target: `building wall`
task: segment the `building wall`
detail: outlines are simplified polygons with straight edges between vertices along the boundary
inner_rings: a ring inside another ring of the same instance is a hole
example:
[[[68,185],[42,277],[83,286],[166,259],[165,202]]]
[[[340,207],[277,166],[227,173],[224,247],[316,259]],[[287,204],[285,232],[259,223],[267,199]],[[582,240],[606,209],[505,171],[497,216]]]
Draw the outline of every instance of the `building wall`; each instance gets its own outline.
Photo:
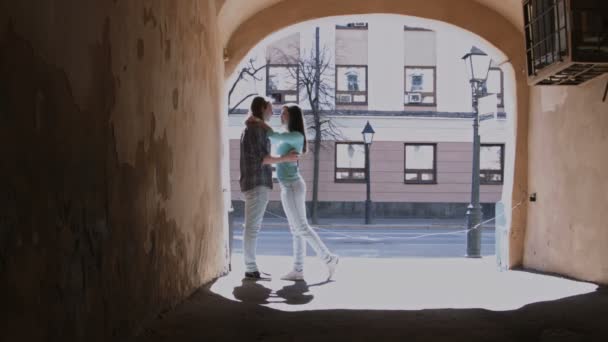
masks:
[[[371,161],[372,200],[380,206],[378,212],[386,216],[398,216],[407,217],[411,212],[406,204],[415,204],[420,208],[428,209],[421,214],[430,217],[435,214],[441,216],[446,206],[457,204],[457,210],[449,210],[450,214],[460,218],[470,200],[472,156],[472,145],[469,141],[471,133],[471,124],[469,120],[451,119],[388,118],[384,117],[372,118],[337,117],[345,141],[361,141],[361,130],[366,120],[370,120],[376,131],[375,140],[370,151]],[[354,205],[365,200],[365,183],[336,183],[335,178],[335,169],[336,161],[334,141],[323,141],[324,148],[320,156],[320,168],[319,199],[327,208],[324,212],[325,216],[346,216]],[[437,143],[437,176],[438,184],[404,184],[404,142],[415,143]],[[243,115],[231,115],[229,132],[230,142],[230,164],[232,197],[233,201],[242,201],[243,197],[239,188],[239,137],[242,130]],[[482,144],[504,143],[506,130],[501,122],[491,121],[485,122],[481,131]],[[481,202],[493,204],[501,199],[502,185],[481,185]],[[309,186],[307,199],[311,201],[313,167],[312,152],[304,156],[300,164],[302,174]],[[280,201],[278,183],[271,195],[271,201]],[[282,128],[275,117],[271,122],[278,131]],[[490,209],[485,216],[493,215]]]
[[[436,32],[431,31],[411,30],[405,30],[403,35],[404,41],[404,65],[419,66],[436,66]]]
[[[521,3],[493,0],[478,0],[464,1],[442,0],[424,1],[412,0],[390,1],[342,0],[328,2],[324,0],[309,0],[305,2],[294,0],[284,0],[267,7],[270,0],[248,3],[247,8],[241,8],[236,0],[227,0],[225,8],[220,13],[220,26],[228,60],[225,65],[226,77],[229,83],[234,71],[249,52],[272,33],[305,21],[347,15],[366,15],[370,13],[387,13],[406,16],[410,19],[417,17],[447,29],[460,38],[457,42],[452,36],[437,34],[438,48],[437,55],[439,68],[443,58],[457,60],[468,51],[457,54],[441,41],[461,44],[463,35],[483,50],[495,56],[510,80],[506,85],[510,93],[510,103],[505,104],[505,110],[513,115],[508,126],[508,137],[515,143],[507,145],[505,182],[502,200],[505,204],[507,226],[509,230],[509,267],[522,265],[523,249],[526,228],[527,206],[522,206],[515,210],[510,209],[527,196],[528,176],[528,135],[529,87],[526,80],[525,42],[523,32]],[[454,107],[461,106],[470,110],[470,88],[466,85],[450,83],[466,80],[464,67],[459,63],[459,67],[453,68],[454,76],[448,78],[444,87],[439,83],[438,92],[443,91],[453,98],[444,104],[439,103],[438,111],[445,111],[443,106]],[[403,102],[400,96],[397,103],[401,108]],[[268,21],[269,16],[276,20]],[[378,18],[382,15],[372,15]]]
[[[373,143],[370,149],[372,200],[379,202],[465,203],[470,202],[472,153],[472,144],[468,143],[448,142],[437,143],[437,184],[404,184],[404,142],[377,141]],[[349,202],[366,201],[365,183],[336,183],[335,178],[335,143],[327,140],[320,156],[319,201]],[[240,175],[239,162],[240,141],[233,138],[230,142],[231,163],[232,195],[234,200],[243,200],[243,196],[239,189],[238,179]],[[502,189],[501,185],[481,185],[481,201],[485,203],[494,203],[500,200]],[[300,163],[301,173],[308,184],[312,184],[313,168],[312,153],[307,153]],[[280,200],[278,186],[272,191],[271,200]],[[307,200],[311,200],[312,187],[309,185]]]
[[[537,193],[537,201],[528,203],[528,226],[525,243],[524,265],[529,268],[558,273],[595,282],[608,283],[608,219],[606,208],[608,201],[608,156],[608,102],[603,102],[602,97],[608,78],[604,77],[590,81],[587,85],[573,87],[531,87],[530,142],[529,193]]]
[[[482,46],[476,37],[437,23],[418,19],[381,15],[369,15],[364,17],[369,29],[336,29],[336,24],[361,21],[361,17],[350,17],[325,19],[317,22],[299,24],[280,31],[268,37],[254,48],[242,62],[246,62],[253,57],[259,65],[263,65],[269,50],[273,50],[287,41],[295,42],[294,34],[299,34],[300,56],[309,56],[314,46],[315,26],[320,28],[320,45],[329,55],[332,64],[368,65],[368,106],[340,106],[340,109],[397,111],[411,110],[416,111],[471,112],[471,94],[464,64],[461,57],[467,53],[473,45]],[[404,107],[404,66],[414,64],[437,66],[437,107]],[[260,81],[238,83],[233,96],[234,103],[252,93],[266,96],[266,74],[262,71],[259,75]],[[489,49],[485,52],[490,54],[499,65],[507,59],[504,55]],[[423,27],[435,31],[404,31],[404,25]],[[302,89],[300,96],[300,105],[305,109],[311,108]],[[329,85],[335,86],[333,69],[326,78]],[[226,85],[227,89],[231,87],[236,77],[236,73],[228,77]],[[237,108],[247,110],[250,102],[246,101]],[[513,82],[510,78],[505,82]]]
[[[366,27],[350,27],[336,26],[337,23],[358,22],[363,18],[343,18],[297,26],[278,33],[255,48],[250,56],[257,56],[286,46],[286,41],[291,41],[290,49],[296,41],[294,37],[301,37],[302,51],[312,48],[315,27],[320,27],[321,48],[328,52],[335,52],[335,65],[368,65],[368,105],[339,105],[338,110],[371,111],[386,111],[397,115],[391,118],[373,117],[374,118],[336,116],[332,117],[344,140],[360,141],[360,132],[368,118],[376,130],[379,141],[371,148],[379,153],[372,155],[372,176],[374,201],[385,203],[433,203],[438,206],[447,203],[466,203],[470,202],[471,134],[471,121],[466,119],[436,120],[426,118],[398,117],[402,111],[434,112],[439,106],[447,112],[471,111],[469,91],[465,91],[468,85],[461,58],[475,42],[465,35],[430,23],[390,16],[365,16]],[[438,159],[439,185],[403,185],[403,145],[405,141],[439,143]],[[436,66],[436,106],[404,106],[404,68],[406,66]],[[334,146],[323,152],[321,166],[320,201],[343,203],[359,202],[364,200],[365,193],[363,184],[339,184],[334,182]],[[507,121],[483,122],[481,129],[482,140],[487,143],[506,143]],[[232,191],[233,199],[241,199],[235,172],[238,168],[238,150],[231,149]],[[482,187],[482,201],[493,203],[500,199],[501,187]],[[244,118],[239,115],[230,115],[235,118],[230,120],[229,139],[238,139]],[[301,170],[310,183],[312,177],[312,162],[303,162]],[[265,79],[256,84],[259,93],[265,94]],[[300,95],[300,105],[305,108],[309,107],[305,96]],[[251,84],[243,84],[242,94],[250,93]],[[438,50],[448,56],[437,57]],[[245,109],[248,103],[244,103],[240,108]],[[438,88],[439,83],[449,85]],[[278,193],[272,199],[279,200]],[[328,80],[332,86],[335,79]],[[237,140],[232,140],[232,149]],[[429,27],[438,30],[430,32]]]
[[[368,29],[335,29],[335,46],[334,50],[329,47],[329,51],[335,54],[335,64],[340,65],[368,65]]]
[[[300,37],[300,33],[297,32],[272,42],[266,49],[266,58],[262,61],[255,61],[265,63],[266,61],[270,64],[290,64],[297,63],[297,60],[300,56],[301,48]]]
[[[380,202],[443,202],[468,203],[470,199],[472,154],[472,144],[459,142],[442,142],[437,144],[437,184],[404,184],[404,142],[392,141],[377,141],[372,144],[370,151],[372,195],[372,200]],[[320,158],[319,201],[362,201],[366,199],[364,183],[335,183],[335,142],[325,140]],[[232,194],[234,200],[243,200],[238,181],[240,175],[239,162],[240,140],[234,139],[230,141]],[[481,185],[481,202],[493,203],[501,199],[502,186],[492,185]],[[300,163],[300,170],[307,183],[312,184],[313,166],[312,153],[307,153]],[[271,196],[271,200],[281,200],[276,188]],[[312,188],[308,188],[308,200],[310,200]]]
[[[223,273],[226,265],[225,214],[222,199],[220,161],[223,150],[221,105],[223,80],[222,47],[216,21],[214,1],[184,0],[176,1],[26,0],[0,2],[0,153],[0,298],[3,341],[124,341],[143,324],[190,295],[195,289]]]

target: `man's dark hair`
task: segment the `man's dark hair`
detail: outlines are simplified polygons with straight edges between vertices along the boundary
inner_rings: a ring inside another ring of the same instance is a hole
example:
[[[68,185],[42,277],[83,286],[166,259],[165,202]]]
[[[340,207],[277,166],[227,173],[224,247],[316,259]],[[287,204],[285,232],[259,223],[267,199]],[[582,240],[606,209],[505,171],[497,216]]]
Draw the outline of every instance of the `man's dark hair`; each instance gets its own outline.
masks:
[[[264,111],[267,105],[267,102],[265,98],[260,96],[257,96],[252,100],[250,108],[251,114],[256,117],[263,120],[264,118]]]

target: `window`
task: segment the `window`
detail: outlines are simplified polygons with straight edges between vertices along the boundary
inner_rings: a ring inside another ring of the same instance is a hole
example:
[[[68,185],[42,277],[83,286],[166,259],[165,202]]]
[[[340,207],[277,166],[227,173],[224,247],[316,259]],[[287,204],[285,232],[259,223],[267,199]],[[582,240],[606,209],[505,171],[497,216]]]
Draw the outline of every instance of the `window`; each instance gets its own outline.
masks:
[[[411,66],[405,66],[405,91],[404,104],[412,106],[436,106],[436,67],[432,66],[423,66],[419,67]]]
[[[592,61],[604,63],[608,61],[608,4],[603,0],[596,0],[594,1],[571,1],[570,5],[572,8],[572,36],[573,57],[578,60],[583,61]]]
[[[480,148],[480,183],[488,185],[498,185],[503,184],[504,168],[504,145],[500,144],[482,144]]]
[[[348,91],[359,91],[359,85],[358,83],[359,77],[358,73],[354,72],[351,72],[346,74],[347,78],[347,85]]]
[[[368,70],[367,66],[359,66],[353,65],[349,66],[345,65],[336,65],[336,105],[367,105],[367,76]]]
[[[404,176],[404,182],[407,184],[437,184],[436,169],[436,144],[406,143],[404,151],[405,155]]]
[[[494,67],[489,70],[487,81],[486,83],[488,95],[496,94],[497,98],[497,107],[504,107],[504,78],[502,70],[499,68]]]
[[[528,70],[528,83],[536,85],[578,85],[608,72],[608,66],[604,63],[608,62],[608,26],[606,22],[606,13],[608,13],[608,1],[604,0],[523,0],[525,33],[526,55]]]
[[[561,60],[568,52],[567,23],[565,12],[565,0],[526,0],[524,3],[524,13],[526,44],[528,64],[528,71],[529,75],[534,75],[541,69]]]
[[[266,90],[267,96],[271,97],[274,101],[274,103],[280,104],[289,103],[299,103],[299,97],[298,85],[299,79],[299,70],[297,65],[274,65],[268,64],[266,70]]]
[[[337,142],[335,145],[335,182],[350,183],[354,183],[363,182],[367,179],[365,171],[365,146],[362,142],[348,143]]]

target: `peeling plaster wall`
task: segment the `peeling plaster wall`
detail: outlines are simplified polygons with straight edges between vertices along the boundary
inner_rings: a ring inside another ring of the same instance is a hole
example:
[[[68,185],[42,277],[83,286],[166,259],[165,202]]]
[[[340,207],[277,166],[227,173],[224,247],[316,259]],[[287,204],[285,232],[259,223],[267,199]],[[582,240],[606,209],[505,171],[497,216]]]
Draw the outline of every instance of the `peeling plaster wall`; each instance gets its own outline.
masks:
[[[580,87],[532,87],[531,94],[529,156],[529,192],[537,192],[537,202],[528,203],[528,226],[525,243],[524,265],[529,268],[558,273],[581,279],[608,284],[608,179],[608,102],[601,102],[608,77],[602,77]]]
[[[76,340],[99,341],[119,340],[132,334],[146,321],[191,294],[195,288],[221,274],[226,267],[225,222],[220,163],[222,153],[221,104],[224,71],[216,19],[216,1],[194,0],[167,1],[25,0],[0,3],[0,222],[0,326],[4,340]]]

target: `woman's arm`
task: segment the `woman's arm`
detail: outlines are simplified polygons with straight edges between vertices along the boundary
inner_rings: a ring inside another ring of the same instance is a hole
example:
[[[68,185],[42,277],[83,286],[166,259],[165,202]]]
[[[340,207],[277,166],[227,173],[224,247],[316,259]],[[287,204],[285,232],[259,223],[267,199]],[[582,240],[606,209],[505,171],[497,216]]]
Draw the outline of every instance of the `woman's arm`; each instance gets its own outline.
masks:
[[[292,151],[281,157],[273,157],[269,155],[265,156],[263,160],[262,164],[266,165],[269,164],[275,164],[289,162],[295,162],[299,160],[299,155],[296,151]]]
[[[300,132],[285,132],[281,133],[279,132],[275,132],[265,121],[251,115],[246,121],[246,122],[255,124],[267,131],[267,137],[273,140],[277,141],[286,142],[293,145],[299,143],[303,138]]]
[[[292,132],[278,133],[273,130],[265,121],[253,116],[251,116],[246,119],[246,123],[255,124],[266,130],[267,136],[270,140],[283,141],[289,143],[293,145],[302,139],[302,135],[298,132]],[[273,164],[289,162],[296,162],[299,160],[300,154],[293,150],[283,156],[279,157],[274,157],[267,155],[263,160],[263,164]]]

